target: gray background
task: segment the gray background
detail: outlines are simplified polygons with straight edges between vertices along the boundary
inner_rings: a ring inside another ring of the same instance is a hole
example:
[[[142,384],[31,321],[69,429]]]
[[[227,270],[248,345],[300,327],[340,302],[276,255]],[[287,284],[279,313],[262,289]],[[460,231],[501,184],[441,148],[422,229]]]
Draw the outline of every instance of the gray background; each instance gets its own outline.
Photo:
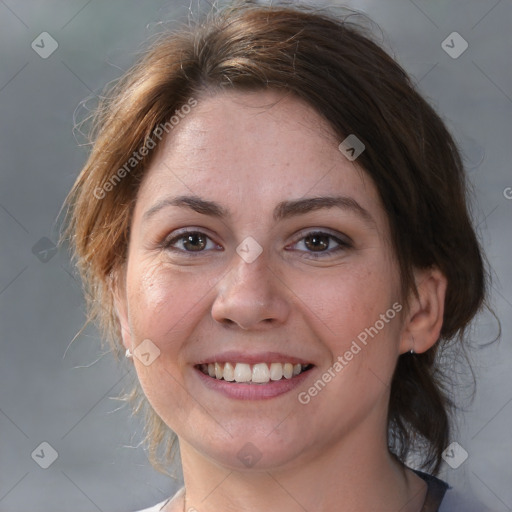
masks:
[[[48,240],[56,242],[55,220],[64,199],[86,157],[86,148],[79,146],[72,133],[74,112],[81,100],[97,93],[132,64],[145,39],[157,30],[159,20],[185,19],[189,2],[118,0],[0,0],[0,346],[0,511],[126,511],[149,506],[172,494],[182,482],[170,480],[152,469],[141,446],[141,426],[120,403],[110,398],[120,394],[133,377],[103,349],[96,331],[90,327],[70,344],[85,319],[82,295],[65,251],[52,253]],[[502,324],[502,340],[488,345],[498,332],[497,322],[489,312],[482,312],[472,331],[475,346],[470,352],[477,378],[477,395],[458,415],[460,427],[454,438],[468,453],[468,459],[455,470],[443,462],[442,477],[475,505],[475,511],[512,511],[511,429],[512,411],[512,352],[510,341],[512,310],[512,275],[510,271],[512,200],[511,146],[512,94],[512,0],[362,0],[344,3],[367,13],[384,30],[384,43],[411,75],[450,127],[461,146],[474,192],[474,217],[493,272],[492,305]],[[45,30],[58,42],[58,48],[47,60],[40,57],[30,45]],[[58,459],[47,469],[42,469],[30,454],[46,441],[58,452]],[[468,49],[455,60],[440,45],[455,30],[468,42]],[[198,12],[196,0],[191,9]]]

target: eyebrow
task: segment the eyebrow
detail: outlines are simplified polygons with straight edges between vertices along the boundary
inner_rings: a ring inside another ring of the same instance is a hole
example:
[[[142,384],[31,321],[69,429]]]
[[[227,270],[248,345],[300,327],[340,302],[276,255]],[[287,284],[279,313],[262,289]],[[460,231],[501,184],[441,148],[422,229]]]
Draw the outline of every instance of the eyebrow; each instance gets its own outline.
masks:
[[[283,220],[298,215],[303,215],[316,210],[324,209],[337,208],[354,213],[358,216],[366,223],[374,227],[376,224],[371,214],[354,199],[346,196],[320,196],[322,197],[303,198],[279,203],[274,210],[273,217],[275,221]],[[206,200],[197,196],[189,195],[168,198],[161,200],[143,214],[143,221],[147,221],[158,212],[167,207],[172,206],[190,209],[200,214],[207,215],[219,218],[225,218],[230,216],[230,212],[219,204],[213,201]]]
[[[274,211],[274,220],[281,220],[294,216],[308,213],[316,210],[323,209],[337,208],[354,213],[367,223],[373,226],[376,224],[371,214],[354,199],[346,196],[321,196],[323,197],[303,198],[291,201],[285,201],[278,204]]]
[[[188,208],[201,214],[222,218],[229,216],[229,212],[217,203],[212,201],[205,200],[197,196],[179,196],[177,197],[167,198],[160,201],[144,213],[143,220],[146,221],[164,208],[171,206],[175,206],[184,208]]]

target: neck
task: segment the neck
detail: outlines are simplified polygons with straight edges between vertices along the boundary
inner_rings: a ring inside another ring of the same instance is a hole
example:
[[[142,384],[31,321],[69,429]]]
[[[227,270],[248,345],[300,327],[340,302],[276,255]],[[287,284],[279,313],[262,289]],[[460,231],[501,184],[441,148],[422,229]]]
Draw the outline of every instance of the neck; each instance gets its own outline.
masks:
[[[422,480],[395,460],[388,452],[385,436],[369,435],[362,426],[349,440],[345,438],[323,450],[313,449],[307,450],[292,461],[280,467],[256,470],[255,468],[242,470],[222,466],[205,457],[181,439],[180,446],[186,493],[186,505],[184,510],[197,510],[203,512],[223,511],[228,512],[243,510],[250,512],[264,510],[286,512],[302,512],[307,509],[322,512],[361,510],[381,510],[386,503],[386,509],[404,512],[416,512],[420,510],[426,494],[426,485]]]

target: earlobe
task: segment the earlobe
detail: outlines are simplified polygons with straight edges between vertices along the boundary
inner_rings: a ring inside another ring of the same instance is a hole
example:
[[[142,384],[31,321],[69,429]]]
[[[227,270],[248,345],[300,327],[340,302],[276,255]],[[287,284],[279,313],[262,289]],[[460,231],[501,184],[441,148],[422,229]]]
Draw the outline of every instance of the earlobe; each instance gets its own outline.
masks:
[[[403,325],[400,347],[400,353],[410,352],[412,350],[416,353],[423,353],[432,347],[439,338],[443,322],[444,306],[447,284],[447,279],[439,269],[433,267],[415,271],[415,278],[417,293],[410,296],[408,312]]]

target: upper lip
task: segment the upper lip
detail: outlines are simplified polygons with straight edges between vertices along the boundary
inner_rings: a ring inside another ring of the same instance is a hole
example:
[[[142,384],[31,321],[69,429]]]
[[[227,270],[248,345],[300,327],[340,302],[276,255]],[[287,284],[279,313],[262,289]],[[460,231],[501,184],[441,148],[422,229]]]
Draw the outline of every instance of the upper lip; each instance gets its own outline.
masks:
[[[267,352],[251,353],[236,351],[225,351],[211,356],[205,357],[195,363],[196,365],[214,363],[216,362],[221,363],[229,362],[250,364],[267,363],[283,363],[301,364],[305,365],[312,364],[310,361],[294,356],[276,352]]]

